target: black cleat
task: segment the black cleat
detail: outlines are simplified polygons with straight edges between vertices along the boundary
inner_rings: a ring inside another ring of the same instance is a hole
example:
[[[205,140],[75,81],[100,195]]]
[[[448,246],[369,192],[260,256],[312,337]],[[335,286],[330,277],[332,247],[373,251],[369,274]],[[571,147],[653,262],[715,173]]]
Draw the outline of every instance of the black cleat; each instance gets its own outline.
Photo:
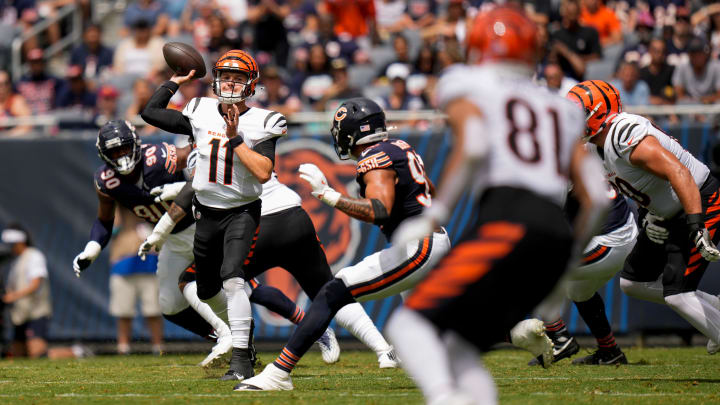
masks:
[[[257,353],[256,349],[254,345],[254,319],[251,319],[251,323],[249,337],[249,343],[248,347],[249,351],[249,359],[252,366],[253,367],[255,367],[257,363]]]
[[[561,332],[546,332],[548,336],[552,341],[554,346],[553,351],[553,364],[561,360],[572,356],[579,352],[580,347],[574,338],[566,331]],[[539,365],[543,365],[543,361],[540,355],[539,357],[531,360],[528,365],[532,366]]]
[[[254,376],[254,372],[250,357],[250,350],[248,349],[232,348],[232,356],[230,362],[229,370],[219,379],[222,381],[241,381],[250,378]]]
[[[582,365],[605,365],[628,364],[626,356],[617,346],[615,349],[609,350],[601,350],[599,349],[593,353],[587,356],[575,359],[571,364]]]

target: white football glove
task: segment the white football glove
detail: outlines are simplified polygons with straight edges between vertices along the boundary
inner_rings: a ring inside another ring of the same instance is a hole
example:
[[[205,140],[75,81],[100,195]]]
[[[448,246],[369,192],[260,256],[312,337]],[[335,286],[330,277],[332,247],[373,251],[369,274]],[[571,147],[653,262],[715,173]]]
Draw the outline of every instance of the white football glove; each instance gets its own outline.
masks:
[[[73,269],[77,277],[80,277],[82,271],[89,267],[99,255],[102,249],[101,245],[95,241],[89,241],[86,245],[84,251],[79,254],[74,258],[73,263]]]
[[[342,195],[329,186],[324,174],[316,165],[308,163],[300,165],[298,170],[300,174],[300,178],[308,182],[312,189],[312,195],[329,205],[334,207]]]
[[[138,255],[143,261],[146,259],[146,255],[150,252],[152,248],[159,252],[168,237],[174,228],[176,224],[170,217],[170,215],[166,212],[160,219],[154,228],[152,232],[139,247]]]
[[[170,183],[160,186],[155,187],[150,190],[150,194],[156,197],[154,202],[169,201],[174,200],[177,196],[183,187],[185,186],[186,182],[177,182],[173,183]]]
[[[698,250],[704,259],[710,262],[716,261],[720,260],[720,252],[712,241],[708,232],[706,228],[703,228],[697,231],[692,235],[692,239],[698,249]]]
[[[644,218],[642,222],[642,226],[644,229],[646,234],[651,241],[658,244],[664,244],[669,236],[669,231],[664,227],[657,224],[665,219],[661,217],[648,212]]]

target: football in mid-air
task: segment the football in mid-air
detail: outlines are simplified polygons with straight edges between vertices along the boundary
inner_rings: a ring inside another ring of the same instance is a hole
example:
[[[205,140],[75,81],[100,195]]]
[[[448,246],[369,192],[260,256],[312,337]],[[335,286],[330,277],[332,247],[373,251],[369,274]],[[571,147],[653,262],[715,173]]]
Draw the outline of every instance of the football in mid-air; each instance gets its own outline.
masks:
[[[167,42],[163,48],[163,55],[168,65],[172,70],[181,75],[185,75],[195,68],[196,71],[193,78],[197,79],[206,76],[206,67],[202,56],[191,46],[187,44],[179,42]]]

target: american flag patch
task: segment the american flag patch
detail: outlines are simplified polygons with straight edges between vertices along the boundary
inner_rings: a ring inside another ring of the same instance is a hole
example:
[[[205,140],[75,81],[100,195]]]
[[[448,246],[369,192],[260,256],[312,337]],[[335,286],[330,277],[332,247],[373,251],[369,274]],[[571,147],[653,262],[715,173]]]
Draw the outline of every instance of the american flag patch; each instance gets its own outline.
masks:
[[[368,124],[364,125],[361,125],[360,127],[360,131],[362,132],[366,132],[370,130],[370,125]]]

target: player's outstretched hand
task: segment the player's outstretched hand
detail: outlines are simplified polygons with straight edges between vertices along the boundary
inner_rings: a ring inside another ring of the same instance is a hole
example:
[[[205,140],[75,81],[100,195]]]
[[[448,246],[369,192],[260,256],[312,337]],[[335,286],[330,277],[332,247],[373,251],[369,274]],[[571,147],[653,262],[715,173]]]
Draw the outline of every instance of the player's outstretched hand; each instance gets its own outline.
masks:
[[[165,238],[157,232],[152,232],[147,238],[140,246],[138,251],[138,255],[143,261],[146,260],[146,255],[155,247],[155,251],[159,252],[165,242]]]
[[[669,233],[668,229],[661,225],[663,218],[648,212],[643,219],[642,224],[646,234],[651,241],[658,244],[664,244],[669,237]]]
[[[698,250],[704,259],[710,262],[716,261],[720,260],[720,252],[712,241],[708,232],[706,228],[701,229],[696,231],[692,238]]]
[[[191,80],[196,72],[193,68],[187,75],[180,75],[176,73],[169,80],[174,82],[180,86],[187,82]]]
[[[94,241],[89,241],[86,246],[83,252],[82,252],[75,257],[73,261],[73,269],[76,275],[76,277],[80,277],[82,271],[89,267],[100,254],[102,248],[98,242]]]
[[[401,245],[416,241],[432,234],[435,227],[435,223],[434,219],[426,215],[419,215],[407,219],[400,224],[393,234],[392,241],[392,245]]]
[[[155,202],[167,201],[171,201],[175,199],[179,193],[186,183],[187,182],[177,182],[173,183],[170,183],[160,186],[155,187],[150,190],[150,194],[156,197]]]
[[[312,190],[312,195],[329,205],[334,207],[339,199],[341,194],[329,186],[324,173],[315,165],[310,163],[300,164],[298,171],[300,174],[300,178],[308,182]]]

